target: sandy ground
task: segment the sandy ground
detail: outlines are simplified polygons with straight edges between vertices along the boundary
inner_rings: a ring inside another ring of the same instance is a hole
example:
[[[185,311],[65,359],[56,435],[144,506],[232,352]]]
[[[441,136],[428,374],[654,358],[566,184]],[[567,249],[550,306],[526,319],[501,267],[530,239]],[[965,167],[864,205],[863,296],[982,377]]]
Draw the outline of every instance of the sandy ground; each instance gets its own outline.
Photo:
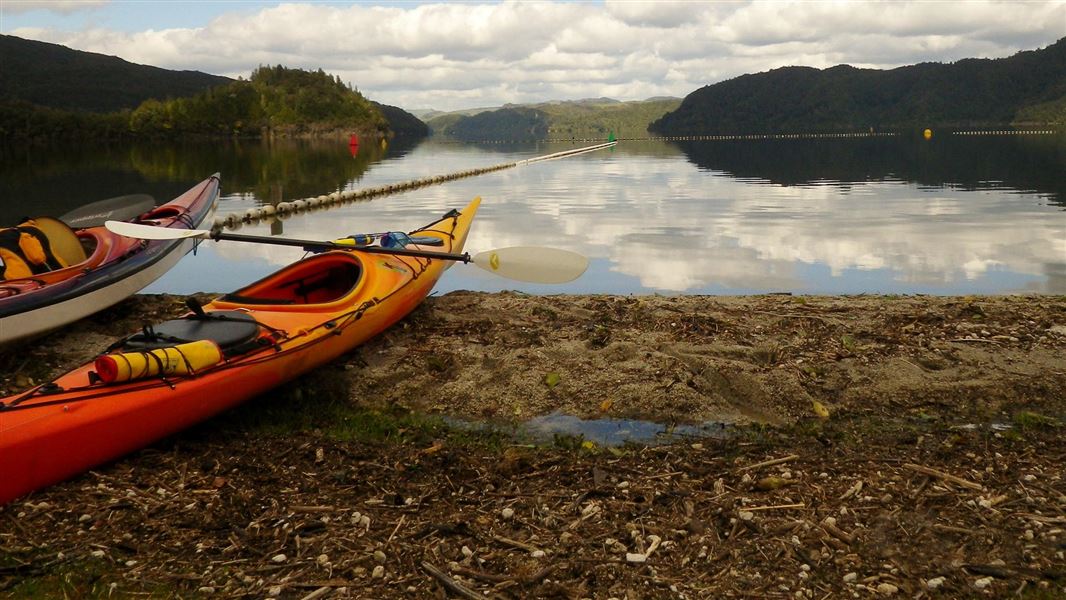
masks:
[[[103,468],[0,508],[0,594],[15,596],[393,597],[608,598],[1063,597],[1066,593],[1066,297],[787,296],[707,297],[536,296],[458,292],[429,299],[402,323],[328,367],[219,419]],[[0,354],[0,388],[11,393],[84,360],[124,333],[181,311],[181,297],[141,296],[30,345]],[[727,424],[712,437],[613,447],[566,435],[542,446],[420,421],[427,413],[507,426],[553,412],[589,419],[631,419],[682,425]],[[384,418],[383,436],[356,435],[336,423]]]

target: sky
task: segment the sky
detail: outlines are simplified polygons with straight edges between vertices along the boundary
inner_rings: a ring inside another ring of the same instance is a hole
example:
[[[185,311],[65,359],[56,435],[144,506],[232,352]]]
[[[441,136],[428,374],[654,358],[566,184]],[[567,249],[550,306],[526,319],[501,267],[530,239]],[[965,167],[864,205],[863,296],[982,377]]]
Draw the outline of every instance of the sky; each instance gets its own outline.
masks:
[[[633,101],[662,96],[682,97],[703,86],[745,74],[787,66],[827,67],[842,64],[883,70],[920,62],[949,62],[969,57],[998,58],[1046,46],[1066,36],[1066,0],[1028,1],[754,1],[723,2],[658,0],[454,2],[303,2],[142,0],[0,0],[0,33],[116,56],[131,62],[178,70],[194,70],[231,77],[248,77],[257,66],[277,64],[335,74],[373,100],[411,110],[433,109],[446,111],[520,103],[605,97]]]

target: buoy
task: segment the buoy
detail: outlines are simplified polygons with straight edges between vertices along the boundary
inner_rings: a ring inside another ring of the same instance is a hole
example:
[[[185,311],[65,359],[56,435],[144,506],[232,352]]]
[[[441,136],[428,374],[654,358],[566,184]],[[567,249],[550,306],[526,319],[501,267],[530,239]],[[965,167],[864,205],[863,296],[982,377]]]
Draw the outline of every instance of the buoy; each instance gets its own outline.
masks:
[[[929,138],[930,140],[933,134],[932,130],[927,128],[928,129],[925,129],[923,133],[923,137],[928,140]]]
[[[358,141],[358,136],[355,134],[351,134],[349,144],[351,146],[358,146],[359,142]]]
[[[149,351],[109,354],[97,358],[94,364],[95,371],[104,383],[122,382],[154,376],[183,375],[218,364],[222,361],[222,353],[218,345],[209,339]]]

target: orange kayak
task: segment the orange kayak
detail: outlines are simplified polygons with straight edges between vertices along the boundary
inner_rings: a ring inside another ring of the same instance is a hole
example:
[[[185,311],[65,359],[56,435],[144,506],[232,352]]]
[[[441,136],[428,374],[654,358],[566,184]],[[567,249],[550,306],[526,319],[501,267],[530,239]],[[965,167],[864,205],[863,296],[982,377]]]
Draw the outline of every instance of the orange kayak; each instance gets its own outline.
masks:
[[[451,261],[441,259],[365,252],[355,247],[312,255],[250,285],[205,304],[200,311],[147,328],[122,340],[91,362],[27,392],[0,400],[0,504],[73,476],[188,427],[318,367],[371,338],[409,313],[426,297]],[[409,235],[422,244],[407,245],[407,250],[460,253],[481,199],[475,199],[461,211],[454,211]]]

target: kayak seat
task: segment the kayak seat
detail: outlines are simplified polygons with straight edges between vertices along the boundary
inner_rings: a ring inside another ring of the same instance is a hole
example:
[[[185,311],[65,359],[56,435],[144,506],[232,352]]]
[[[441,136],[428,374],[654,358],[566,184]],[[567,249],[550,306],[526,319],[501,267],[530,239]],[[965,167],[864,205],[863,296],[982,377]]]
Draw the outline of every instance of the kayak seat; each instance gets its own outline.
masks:
[[[45,234],[51,247],[51,251],[63,261],[68,266],[78,264],[86,260],[87,256],[81,240],[73,230],[65,222],[49,217],[39,217],[34,220],[37,228]]]
[[[236,356],[260,347],[259,341],[260,327],[255,318],[243,311],[214,311],[206,313],[206,317],[190,316],[145,327],[143,331],[124,340],[121,346],[123,350],[140,351],[173,346],[177,344],[206,340],[211,340],[218,344],[225,356]]]

